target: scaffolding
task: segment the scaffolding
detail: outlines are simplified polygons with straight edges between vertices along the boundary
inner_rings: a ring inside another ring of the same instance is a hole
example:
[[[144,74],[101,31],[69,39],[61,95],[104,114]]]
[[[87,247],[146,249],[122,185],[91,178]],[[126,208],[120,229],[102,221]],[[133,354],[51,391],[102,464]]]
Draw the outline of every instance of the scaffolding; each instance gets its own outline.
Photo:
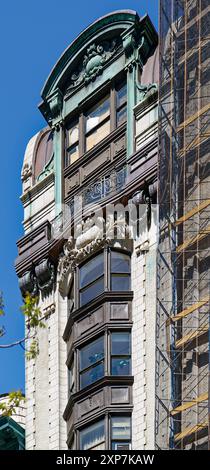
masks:
[[[159,211],[160,215],[159,234],[157,293],[156,358],[156,448],[161,449],[210,449],[209,428],[209,374],[210,354],[209,350],[210,296],[210,7],[209,0],[160,0],[160,78],[159,97],[160,105],[159,134]]]

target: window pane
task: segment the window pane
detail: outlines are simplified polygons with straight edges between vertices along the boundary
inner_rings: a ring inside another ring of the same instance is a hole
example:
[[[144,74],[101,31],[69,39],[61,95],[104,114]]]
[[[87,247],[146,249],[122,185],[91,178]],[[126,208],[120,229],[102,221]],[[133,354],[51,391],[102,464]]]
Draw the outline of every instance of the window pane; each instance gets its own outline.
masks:
[[[111,272],[118,273],[130,273],[130,259],[129,255],[122,253],[114,251],[112,251],[111,254]]]
[[[104,363],[102,362],[92,367],[85,372],[81,373],[80,378],[80,387],[81,389],[93,383],[98,380],[104,376]]]
[[[80,350],[80,370],[82,370],[86,368],[103,359],[104,357],[104,340],[103,336],[84,347]]]
[[[107,96],[101,100],[97,104],[93,106],[86,116],[86,132],[88,132],[96,126],[101,122],[107,117],[110,115],[110,103],[109,96]]]
[[[75,389],[75,373],[74,362],[73,362],[69,370],[68,369],[69,375],[69,389],[70,393],[74,393]]]
[[[116,89],[117,99],[117,108],[118,108],[122,105],[126,103],[127,99],[127,84],[125,83],[126,84],[121,85],[123,84],[119,85]]]
[[[118,126],[124,122],[126,121],[127,117],[127,106],[123,106],[118,112],[117,110],[117,126]]]
[[[111,290],[116,291],[129,291],[130,289],[130,275],[116,274],[112,274],[111,279]]]
[[[76,161],[79,157],[79,149],[78,145],[73,146],[72,148],[68,149],[67,154],[67,165],[71,164]]]
[[[73,311],[74,307],[74,283],[73,283],[70,290],[69,297],[69,303],[68,314],[69,314]]]
[[[124,439],[129,440],[131,435],[130,417],[125,417],[127,416],[123,417],[112,417],[111,421],[112,437],[112,438],[117,440]]]
[[[89,302],[99,295],[104,292],[104,276],[96,281],[88,287],[83,290],[80,294],[80,306],[81,306]]]
[[[85,286],[96,279],[104,274],[104,254],[102,253],[97,256],[93,258],[88,262],[80,268],[80,288],[84,287]]]
[[[99,142],[107,136],[110,132],[110,121],[108,120],[89,135],[86,138],[86,151],[90,150],[92,148]]]
[[[97,446],[104,441],[105,441],[105,433],[104,420],[103,420],[89,426],[80,432],[80,449],[83,450],[87,450],[93,448]]]
[[[70,146],[78,142],[79,138],[79,127],[78,122],[74,124],[73,124],[69,130],[68,131],[68,146]]]
[[[112,449],[115,450],[121,451],[125,450],[129,450],[130,448],[130,443],[128,442],[118,442],[114,441],[116,442],[112,442]]]
[[[111,374],[114,375],[118,376],[121,375],[129,375],[131,374],[130,361],[131,363],[130,358],[125,358],[119,357],[121,358],[113,358],[111,362]]]
[[[117,333],[112,333],[111,336],[111,354],[119,356],[122,355],[128,355],[131,353],[130,336],[130,332],[121,332]]]

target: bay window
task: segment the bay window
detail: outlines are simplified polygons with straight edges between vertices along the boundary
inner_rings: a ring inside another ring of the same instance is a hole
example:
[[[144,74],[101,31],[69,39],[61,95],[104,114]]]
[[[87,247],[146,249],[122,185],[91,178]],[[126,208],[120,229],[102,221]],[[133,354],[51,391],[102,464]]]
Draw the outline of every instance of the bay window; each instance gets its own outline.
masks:
[[[89,302],[104,292],[106,283],[109,291],[130,291],[130,257],[127,253],[110,250],[105,253],[107,254],[101,253],[92,258],[79,268],[79,301],[80,307]],[[110,266],[110,271],[105,270],[105,264]]]

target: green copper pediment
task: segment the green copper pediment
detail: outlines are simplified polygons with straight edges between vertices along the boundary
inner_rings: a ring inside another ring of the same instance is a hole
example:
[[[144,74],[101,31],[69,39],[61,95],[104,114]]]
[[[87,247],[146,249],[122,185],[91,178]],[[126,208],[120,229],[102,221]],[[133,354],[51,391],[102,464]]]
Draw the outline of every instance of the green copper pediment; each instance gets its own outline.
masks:
[[[93,23],[80,34],[70,45],[64,52],[58,61],[55,65],[46,81],[41,93],[42,98],[46,99],[55,89],[60,88],[69,65],[72,61],[85,46],[92,41],[95,43],[95,39],[103,33],[103,32],[115,29],[122,32],[134,24],[139,20],[138,14],[134,11],[130,10],[124,10],[120,11],[114,12],[103,17]],[[96,65],[96,69],[100,66],[104,59],[98,53],[97,62],[95,58],[88,66],[88,75],[89,73],[89,69],[92,69],[93,63]],[[99,43],[97,47],[101,47]]]

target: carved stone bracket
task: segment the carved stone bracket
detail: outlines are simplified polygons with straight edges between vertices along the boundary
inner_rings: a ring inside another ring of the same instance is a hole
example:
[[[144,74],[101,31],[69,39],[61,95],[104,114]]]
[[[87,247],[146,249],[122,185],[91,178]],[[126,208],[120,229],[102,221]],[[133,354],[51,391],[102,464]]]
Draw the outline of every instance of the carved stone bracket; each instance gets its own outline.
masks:
[[[38,286],[40,290],[44,293],[49,293],[53,287],[54,282],[55,278],[55,268],[53,264],[50,260],[46,259],[44,259],[35,267],[35,271],[37,279]]]
[[[33,296],[37,295],[38,291],[37,280],[35,274],[33,270],[29,271],[28,271],[20,278],[19,279],[19,286],[22,294],[24,297],[26,293],[30,293]]]
[[[53,287],[55,279],[55,268],[52,262],[47,259],[42,260],[42,261],[29,271],[26,272],[19,280],[19,285],[21,292],[23,296],[28,292],[33,296],[37,295],[40,290],[44,294],[49,294]]]

